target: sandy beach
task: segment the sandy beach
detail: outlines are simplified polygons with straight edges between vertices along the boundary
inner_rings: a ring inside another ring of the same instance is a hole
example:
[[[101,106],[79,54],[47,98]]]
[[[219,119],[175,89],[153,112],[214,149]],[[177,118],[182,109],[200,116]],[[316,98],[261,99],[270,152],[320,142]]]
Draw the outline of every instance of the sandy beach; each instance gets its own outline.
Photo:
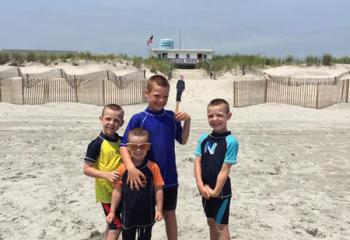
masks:
[[[350,239],[350,104],[338,104],[319,110],[281,104],[264,104],[241,108],[232,108],[233,116],[228,126],[240,142],[238,165],[233,166],[230,174],[233,191],[230,213],[230,230],[232,239],[253,240],[258,239],[293,240],[318,238],[343,240]],[[50,103],[42,105],[17,105],[0,102],[0,169],[1,173],[0,196],[0,239],[63,239],[67,240],[88,239],[101,239],[105,228],[104,214],[100,205],[95,202],[93,179],[86,176],[82,173],[83,159],[87,145],[101,131],[98,118],[102,107],[77,103]],[[206,118],[206,105],[212,98],[221,97],[232,103],[232,80],[241,77],[233,74],[213,80],[208,78],[205,73],[198,70],[177,70],[174,74],[168,108],[174,110],[175,106],[175,86],[177,77],[181,74],[185,76],[186,89],[182,97],[181,109],[193,116],[189,142],[186,146],[176,145],[177,163],[180,183],[177,213],[180,240],[196,240],[209,239],[209,233],[193,174],[194,151],[197,139],[201,133],[210,131]],[[155,224],[152,240],[166,239],[164,221]],[[134,113],[144,110],[146,104],[124,106],[127,122]],[[24,69],[23,72],[45,71],[46,68]],[[68,74],[74,71],[79,75],[83,70],[67,69]],[[113,70],[125,72],[130,69],[121,68]],[[123,134],[126,125],[119,131]]]

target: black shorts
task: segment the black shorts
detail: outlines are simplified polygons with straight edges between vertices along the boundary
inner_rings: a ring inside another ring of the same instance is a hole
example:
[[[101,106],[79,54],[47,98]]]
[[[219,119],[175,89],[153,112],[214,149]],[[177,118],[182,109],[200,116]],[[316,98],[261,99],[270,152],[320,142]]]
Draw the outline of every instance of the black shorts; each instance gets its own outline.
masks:
[[[168,211],[175,210],[177,205],[177,204],[178,186],[175,187],[163,188],[164,196],[163,205],[163,209],[164,211]]]
[[[217,224],[228,224],[229,217],[230,203],[231,197],[227,197],[229,198],[211,198],[208,200],[204,198],[202,198],[202,202],[205,213],[207,218],[213,218]]]
[[[151,224],[151,226],[143,228],[139,228],[123,229],[122,232],[122,240],[136,240],[134,239],[143,240],[149,240],[151,239],[152,227],[153,227]],[[136,237],[137,235],[137,239]]]
[[[113,220],[108,226],[110,230],[114,230],[121,229],[122,227],[122,225],[120,215],[120,209],[119,207],[116,211],[115,216]],[[111,205],[110,203],[101,203],[105,214],[106,216],[108,215],[110,211]]]

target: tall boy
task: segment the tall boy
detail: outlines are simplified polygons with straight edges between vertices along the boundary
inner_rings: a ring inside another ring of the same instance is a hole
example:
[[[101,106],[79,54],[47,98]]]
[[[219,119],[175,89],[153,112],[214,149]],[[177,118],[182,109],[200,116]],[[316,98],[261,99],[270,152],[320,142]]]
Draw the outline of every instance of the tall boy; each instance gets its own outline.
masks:
[[[119,175],[116,170],[118,166],[122,163],[121,157],[119,153],[119,146],[122,138],[115,132],[123,125],[124,110],[118,105],[114,104],[109,104],[104,107],[101,115],[99,118],[102,126],[102,130],[99,136],[88,145],[87,152],[85,158],[83,170],[85,175],[95,178],[95,183],[96,201],[101,203],[106,216],[110,213],[112,189],[112,183],[119,179]],[[118,213],[111,223],[107,225],[106,232],[106,240],[114,240],[118,238],[121,228],[121,222]]]
[[[239,143],[227,128],[227,121],[231,118],[232,114],[229,109],[229,104],[223,99],[214,99],[207,105],[207,112],[208,122],[213,131],[211,134],[204,134],[199,138],[197,147],[195,151],[196,156],[195,163],[195,175],[197,187],[202,197],[202,202],[210,232],[210,240],[230,240],[228,224],[231,194],[231,185],[229,175],[231,166],[236,163]]]
[[[163,203],[163,187],[164,183],[159,168],[156,163],[152,162],[146,157],[147,153],[150,148],[149,137],[149,133],[144,129],[140,128],[136,128],[129,131],[127,147],[130,153],[133,162],[136,168],[140,170],[145,176],[145,186],[138,191],[131,189],[127,182],[128,171],[126,169],[124,164],[121,164],[117,169],[120,175],[120,179],[114,184],[114,189],[112,195],[111,210],[106,219],[109,224],[113,219],[115,215],[115,211],[122,200],[123,209],[122,218],[123,227],[122,234],[123,240],[135,240],[137,235],[139,240],[150,240],[153,225],[155,221],[160,221],[163,217],[162,213]]]
[[[175,140],[182,144],[186,144],[188,140],[190,129],[190,117],[187,113],[181,112],[175,113],[169,110],[164,109],[167,103],[170,89],[169,81],[161,75],[154,75],[148,81],[145,93],[148,103],[148,107],[142,112],[135,114],[131,119],[126,129],[122,140],[120,152],[124,163],[129,173],[129,177],[128,182],[132,188],[138,189],[143,186],[142,183],[144,176],[139,170],[137,170],[132,162],[128,151],[126,147],[128,140],[127,138],[129,130],[139,127],[146,129],[150,134],[150,139],[151,147],[149,153],[149,159],[152,159],[160,167],[161,173],[165,183],[164,190],[164,197],[163,214],[165,222],[167,237],[170,240],[177,240],[177,224],[175,211],[177,200],[178,183],[175,156]],[[184,121],[183,127],[180,121]]]

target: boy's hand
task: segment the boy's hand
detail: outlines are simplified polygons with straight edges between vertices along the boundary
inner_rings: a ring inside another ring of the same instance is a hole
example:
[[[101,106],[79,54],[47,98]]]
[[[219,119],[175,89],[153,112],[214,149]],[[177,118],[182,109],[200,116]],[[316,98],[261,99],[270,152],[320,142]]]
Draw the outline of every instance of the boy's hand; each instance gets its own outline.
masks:
[[[162,211],[158,210],[156,210],[155,217],[155,221],[159,221],[163,219],[163,216]]]
[[[184,112],[177,112],[176,111],[175,116],[176,121],[189,121],[191,119],[190,115]]]
[[[110,172],[105,172],[105,179],[113,183],[119,180],[120,178],[120,176],[118,172],[116,171],[112,171]]]
[[[109,223],[110,224],[113,220],[115,216],[114,212],[108,212],[110,213],[106,216],[106,220],[108,224]]]
[[[146,178],[143,173],[136,168],[135,167],[128,170],[127,186],[128,185],[130,185],[130,187],[133,191],[135,187],[137,191],[138,189],[139,191],[140,187],[145,187]]]
[[[206,199],[209,199],[210,198],[210,194],[208,190],[205,186],[199,186],[198,189],[200,193],[200,195]]]
[[[210,197],[218,197],[220,193],[216,193],[213,189],[211,189],[209,185],[205,185],[205,187],[208,192]]]

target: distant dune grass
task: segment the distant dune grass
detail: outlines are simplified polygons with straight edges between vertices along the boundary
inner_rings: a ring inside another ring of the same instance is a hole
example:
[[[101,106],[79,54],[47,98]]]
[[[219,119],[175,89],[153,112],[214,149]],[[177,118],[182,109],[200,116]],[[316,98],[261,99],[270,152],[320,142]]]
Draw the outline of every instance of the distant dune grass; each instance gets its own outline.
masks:
[[[175,67],[173,63],[155,58],[145,58],[136,56],[130,57],[125,54],[118,55],[112,54],[93,54],[87,51],[85,52],[64,52],[60,53],[59,51],[0,51],[0,65],[9,63],[13,66],[21,66],[27,62],[38,62],[45,65],[58,64],[58,61],[69,62],[73,65],[77,66],[79,60],[93,61],[98,62],[115,62],[131,64],[140,69],[145,67],[150,69],[152,73],[160,72],[168,76]],[[350,57],[346,56],[342,57],[335,57],[330,54],[325,54],[322,56],[314,56],[310,55],[303,58],[297,58],[291,55],[282,58],[262,56],[258,54],[256,55],[232,54],[230,55],[216,55],[211,61],[199,62],[196,67],[204,69],[209,73],[210,72],[216,73],[228,71],[232,69],[257,68],[269,66],[271,67],[285,65],[299,65],[303,64],[308,66],[317,65],[322,65],[329,66],[337,63],[350,64]]]

